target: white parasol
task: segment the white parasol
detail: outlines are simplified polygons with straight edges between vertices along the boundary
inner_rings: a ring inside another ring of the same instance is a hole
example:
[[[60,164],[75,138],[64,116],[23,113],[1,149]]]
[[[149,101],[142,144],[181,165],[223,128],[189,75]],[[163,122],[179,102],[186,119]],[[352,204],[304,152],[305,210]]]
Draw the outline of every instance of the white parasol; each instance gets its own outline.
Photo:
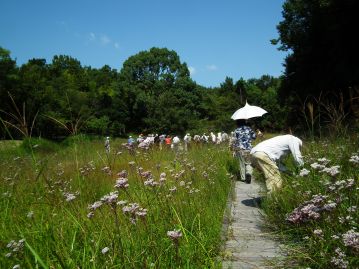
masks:
[[[268,112],[260,107],[256,106],[249,105],[246,101],[246,105],[236,111],[235,112],[231,117],[231,119],[235,120],[242,119],[247,119],[256,117],[260,117],[266,113]]]

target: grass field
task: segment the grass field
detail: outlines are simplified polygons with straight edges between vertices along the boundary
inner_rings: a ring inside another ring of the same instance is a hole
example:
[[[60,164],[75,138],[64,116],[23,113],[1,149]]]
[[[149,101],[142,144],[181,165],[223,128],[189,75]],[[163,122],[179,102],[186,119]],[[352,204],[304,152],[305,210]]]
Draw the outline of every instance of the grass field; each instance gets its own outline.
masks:
[[[22,146],[1,148],[1,180],[0,191],[2,198],[0,202],[1,246],[0,268],[11,268],[19,264],[23,268],[213,268],[220,267],[218,260],[223,213],[231,185],[229,170],[234,165],[227,148],[209,146],[193,148],[187,153],[176,154],[170,150],[130,151],[121,145],[122,140],[112,141],[110,154],[106,154],[102,141],[72,138],[72,140],[58,144],[39,139],[24,142]]]
[[[268,225],[280,235],[289,248],[289,256],[285,268],[359,268],[359,222],[358,213],[359,197],[358,193],[359,161],[359,138],[357,134],[347,138],[338,138],[334,140],[305,141],[304,154],[305,167],[293,175],[284,175],[284,188],[264,201],[263,206],[266,213]],[[295,171],[293,165],[291,171]],[[292,163],[288,162],[289,168]]]
[[[111,141],[111,152],[107,155],[102,141],[82,136],[70,138],[60,144],[40,139],[27,140],[22,143],[10,141],[0,143],[0,192],[3,197],[0,201],[1,249],[0,268],[12,268],[18,265],[22,268],[220,268],[220,254],[222,220],[233,177],[239,170],[226,145],[220,146],[209,145],[192,147],[189,152],[175,153],[168,149],[139,150],[131,151],[122,145],[122,140]],[[302,170],[296,169],[290,158],[286,162],[292,174],[283,174],[284,187],[273,195],[265,198],[262,205],[267,215],[266,223],[288,246],[289,255],[284,268],[359,268],[359,246],[358,217],[359,137],[355,136],[332,140],[304,141],[303,155],[306,163]],[[256,172],[257,180],[264,180]]]

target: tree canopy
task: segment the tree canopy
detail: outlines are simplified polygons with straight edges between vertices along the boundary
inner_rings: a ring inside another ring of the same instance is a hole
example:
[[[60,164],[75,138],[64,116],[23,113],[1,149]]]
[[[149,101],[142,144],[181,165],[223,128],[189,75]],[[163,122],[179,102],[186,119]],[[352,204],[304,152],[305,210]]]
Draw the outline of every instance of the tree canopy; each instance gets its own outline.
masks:
[[[317,97],[326,95],[330,92],[339,93],[343,94],[345,99],[348,100],[359,93],[359,52],[354,41],[357,28],[357,15],[359,8],[359,2],[355,0],[287,0],[283,5],[283,20],[277,27],[280,37],[272,43],[280,45],[279,49],[290,52],[285,60],[285,73],[283,80],[281,91],[282,99],[288,100],[289,96],[293,101],[290,105],[294,105],[299,100],[303,100],[310,95]]]

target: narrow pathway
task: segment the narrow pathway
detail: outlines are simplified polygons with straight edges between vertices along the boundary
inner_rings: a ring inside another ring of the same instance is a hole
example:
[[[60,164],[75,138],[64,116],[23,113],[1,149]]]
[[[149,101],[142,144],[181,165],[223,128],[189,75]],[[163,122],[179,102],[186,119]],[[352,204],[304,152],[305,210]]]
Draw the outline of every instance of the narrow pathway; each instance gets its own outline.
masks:
[[[263,212],[258,208],[258,204],[260,195],[260,185],[253,179],[251,185],[240,181],[236,181],[234,193],[230,211],[229,222],[226,234],[226,240],[223,251],[223,269],[248,269],[277,268],[272,264],[283,256],[279,244],[272,235],[264,231],[263,227]]]

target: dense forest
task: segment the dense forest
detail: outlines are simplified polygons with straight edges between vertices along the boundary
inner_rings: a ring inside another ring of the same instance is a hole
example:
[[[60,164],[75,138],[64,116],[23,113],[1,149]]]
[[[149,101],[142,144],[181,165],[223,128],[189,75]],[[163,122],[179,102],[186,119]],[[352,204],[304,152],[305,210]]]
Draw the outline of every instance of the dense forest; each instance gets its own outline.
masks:
[[[246,102],[263,107],[269,112],[265,117],[252,121],[257,127],[269,131],[296,129],[314,134],[320,134],[328,128],[337,132],[358,127],[359,105],[359,54],[352,37],[356,30],[356,14],[359,10],[357,1],[353,0],[287,0],[283,6],[283,21],[277,26],[279,37],[271,41],[278,49],[287,51],[288,55],[284,61],[285,70],[283,76],[277,78],[265,75],[259,78],[234,80],[227,76],[218,88],[207,88],[197,84],[192,80],[187,66],[176,52],[167,48],[151,48],[146,51],[141,51],[127,59],[119,71],[106,65],[99,69],[83,66],[75,57],[64,55],[55,55],[50,64],[44,59],[32,59],[19,67],[12,57],[9,48],[0,47],[0,116],[1,122],[0,137],[18,137],[29,134],[50,138],[57,138],[80,132],[101,135],[124,136],[131,132],[182,134],[187,131],[198,133],[213,131],[231,131],[235,126],[229,116]]]

